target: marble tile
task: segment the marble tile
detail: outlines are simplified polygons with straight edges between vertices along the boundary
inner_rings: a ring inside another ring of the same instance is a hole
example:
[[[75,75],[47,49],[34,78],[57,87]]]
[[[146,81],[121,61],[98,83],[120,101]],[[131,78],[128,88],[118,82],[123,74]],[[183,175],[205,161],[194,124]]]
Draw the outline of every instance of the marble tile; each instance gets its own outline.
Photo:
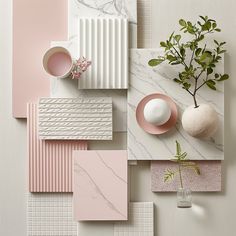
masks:
[[[195,192],[212,192],[221,191],[221,161],[209,161],[203,160],[205,161],[195,161],[198,165],[202,174],[197,176],[193,169],[188,170],[184,170],[182,175],[183,177],[183,182],[184,186],[190,189]],[[151,188],[153,192],[174,192],[180,187],[180,183],[178,175],[173,181],[168,182],[164,182],[164,174],[165,170],[170,169],[176,170],[177,164],[169,161],[151,161]]]
[[[114,18],[95,18],[87,17],[81,18],[78,18],[78,42],[77,40],[78,48],[78,55],[83,56],[92,62],[92,64],[78,81],[78,89],[128,89],[128,22],[126,18],[112,17]]]
[[[127,152],[122,150],[104,151],[73,151],[74,165],[74,187],[73,201],[74,219],[77,221],[102,221],[127,220],[127,203],[128,199],[127,186]]]
[[[112,140],[112,98],[95,98],[91,97],[89,98],[41,98],[39,101],[39,109],[38,107],[39,115],[38,123],[39,131],[39,136],[41,139],[52,140],[98,140]]]
[[[154,234],[154,204],[151,202],[130,202],[129,205],[129,218],[127,222],[116,222],[114,225],[114,236],[153,236]]]
[[[200,103],[207,103],[212,105],[217,112],[220,120],[219,128],[216,134],[208,140],[202,140],[191,137],[183,130],[180,120],[183,112],[185,108],[192,104],[192,97],[187,94],[181,87],[172,80],[177,74],[178,67],[171,67],[167,64],[163,64],[158,67],[152,68],[148,66],[148,60],[159,55],[163,52],[157,49],[132,49],[130,52],[130,88],[128,91],[128,156],[129,160],[169,160],[175,153],[175,140],[178,140],[182,147],[188,154],[188,159],[203,160],[220,160],[224,159],[224,153],[223,149],[224,143],[223,139],[224,123],[224,92],[223,84],[219,85],[217,91],[213,91],[204,86],[197,98]],[[147,95],[152,94],[153,93],[163,93],[171,97],[178,106],[179,112],[180,114],[176,126],[166,133],[158,136],[148,134],[142,129],[141,129],[136,121],[136,108],[139,102]],[[218,72],[223,73],[224,69],[224,64],[222,61],[217,68]]]
[[[28,159],[29,175],[28,179],[29,183],[29,192],[72,192],[72,150],[87,150],[88,145],[88,141],[61,140],[45,140],[39,139],[38,134],[38,113],[37,104],[29,103],[27,106],[27,137]]]
[[[72,194],[55,194],[42,193],[38,194],[28,194],[27,207],[27,235],[30,236],[49,236],[47,235],[54,236],[77,236],[77,222],[73,221],[72,206]]]

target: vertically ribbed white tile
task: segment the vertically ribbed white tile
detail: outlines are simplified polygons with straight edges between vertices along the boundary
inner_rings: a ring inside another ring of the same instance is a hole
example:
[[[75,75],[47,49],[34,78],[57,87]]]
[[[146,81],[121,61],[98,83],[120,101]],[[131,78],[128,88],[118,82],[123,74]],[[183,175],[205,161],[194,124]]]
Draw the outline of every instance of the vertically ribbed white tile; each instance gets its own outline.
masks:
[[[129,217],[127,222],[116,222],[114,225],[114,236],[153,236],[154,234],[154,226],[153,228],[154,220],[154,206],[152,202],[130,202],[129,205]]]
[[[41,139],[54,140],[61,140],[59,139],[68,140],[112,140],[112,99],[108,97],[82,97],[80,98],[41,98],[39,101],[39,120],[38,124],[39,128],[39,136]]]
[[[116,18],[78,18],[78,34],[79,56],[83,56],[92,61],[92,65],[88,69],[86,73],[78,80],[78,87],[81,89],[128,89],[128,20],[125,18]]]
[[[28,194],[27,217],[27,235],[30,236],[73,236],[77,236],[77,222],[73,221],[72,212],[72,194],[49,194],[43,193],[45,194],[39,193],[41,194]]]

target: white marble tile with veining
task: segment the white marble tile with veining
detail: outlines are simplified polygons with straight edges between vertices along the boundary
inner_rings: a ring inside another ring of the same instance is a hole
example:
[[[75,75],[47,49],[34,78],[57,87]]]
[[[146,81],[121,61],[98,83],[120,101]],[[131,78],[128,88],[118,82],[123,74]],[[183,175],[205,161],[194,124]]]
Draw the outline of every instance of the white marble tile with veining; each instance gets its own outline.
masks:
[[[130,87],[128,91],[128,142],[129,160],[169,160],[175,153],[175,140],[178,140],[182,146],[183,150],[187,151],[189,159],[208,160],[220,160],[224,159],[224,153],[223,148],[224,144],[223,140],[224,122],[224,88],[223,83],[217,85],[218,91],[213,91],[206,87],[203,87],[200,91],[197,97],[199,103],[206,103],[212,105],[217,112],[220,120],[220,124],[217,133],[212,137],[207,140],[202,140],[191,137],[183,130],[181,123],[181,114],[183,113],[184,109],[193,104],[192,97],[176,83],[172,79],[177,76],[177,67],[171,67],[167,64],[162,64],[157,67],[152,68],[148,66],[148,61],[153,58],[161,54],[161,51],[156,49],[132,49],[130,52]],[[163,93],[169,96],[174,100],[178,107],[179,113],[179,117],[176,126],[166,133],[158,136],[148,134],[142,129],[141,129],[136,121],[136,108],[139,102],[146,96],[153,93]],[[224,69],[224,65],[223,61],[217,67],[218,72],[223,73]]]

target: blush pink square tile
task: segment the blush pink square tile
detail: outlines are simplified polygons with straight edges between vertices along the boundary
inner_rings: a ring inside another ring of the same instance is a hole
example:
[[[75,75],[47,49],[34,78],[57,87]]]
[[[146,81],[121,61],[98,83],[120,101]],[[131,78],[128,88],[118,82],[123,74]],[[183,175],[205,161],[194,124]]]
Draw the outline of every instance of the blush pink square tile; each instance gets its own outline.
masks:
[[[193,170],[183,170],[183,182],[184,186],[196,192],[212,192],[221,191],[221,161],[195,161],[198,165],[200,167],[201,175],[196,175]],[[172,181],[168,182],[164,182],[164,174],[165,170],[170,169],[176,169],[177,166],[176,163],[169,161],[151,161],[151,188],[153,192],[175,192],[180,185],[178,176]]]
[[[110,221],[121,220],[127,220],[127,177],[127,151],[117,150],[115,151],[74,151],[73,154],[74,167],[73,176],[73,188],[74,190],[73,197],[74,220],[78,221],[101,221],[106,220]]]
[[[50,90],[49,77],[44,70],[42,64],[42,59],[45,52],[50,46],[50,42],[54,40],[63,40],[67,39],[67,0],[13,0],[13,63],[12,68],[13,72],[12,79],[13,84],[12,88],[13,106],[13,116],[16,118],[26,118],[27,102],[36,102],[39,97],[46,97],[50,95]]]

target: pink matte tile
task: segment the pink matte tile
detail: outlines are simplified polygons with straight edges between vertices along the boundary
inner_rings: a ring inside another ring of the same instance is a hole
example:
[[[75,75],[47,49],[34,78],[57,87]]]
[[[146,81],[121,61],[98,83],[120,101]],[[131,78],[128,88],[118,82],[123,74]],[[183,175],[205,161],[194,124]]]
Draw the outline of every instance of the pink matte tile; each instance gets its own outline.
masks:
[[[67,0],[14,0],[13,4],[13,79],[12,95],[13,97],[13,116],[16,118],[26,118],[27,102],[33,102],[37,101],[39,97],[46,97],[50,95],[50,90],[49,77],[44,70],[42,64],[42,59],[45,52],[50,46],[50,42],[54,40],[65,40],[67,37]]]
[[[127,152],[121,150],[117,151],[74,151],[73,154],[74,165],[73,178],[73,187],[74,191],[73,198],[74,220],[81,221],[107,220],[111,221],[116,220],[127,220]]]
[[[221,161],[195,161],[199,165],[201,172],[200,176],[195,174],[194,170],[183,170],[183,182],[185,187],[189,188],[193,191],[200,192],[211,192],[221,191]],[[177,190],[180,185],[178,176],[172,181],[168,182],[164,182],[164,173],[166,169],[174,169],[178,166],[174,162],[168,161],[151,161],[151,188],[153,192],[173,192]]]
[[[86,141],[47,141],[39,139],[38,135],[37,124],[37,104],[28,103],[27,125],[28,147],[29,173],[29,192],[72,192],[72,154],[73,150],[87,150],[87,146],[88,146]]]

